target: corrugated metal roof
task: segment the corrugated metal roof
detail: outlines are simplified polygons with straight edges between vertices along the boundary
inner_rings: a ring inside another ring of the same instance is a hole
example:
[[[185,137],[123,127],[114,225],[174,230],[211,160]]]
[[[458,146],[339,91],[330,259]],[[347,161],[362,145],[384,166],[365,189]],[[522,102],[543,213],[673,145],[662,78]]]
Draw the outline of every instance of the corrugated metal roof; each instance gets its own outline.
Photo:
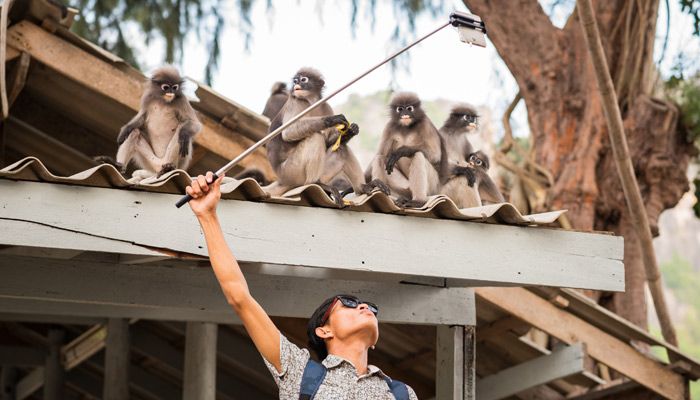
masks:
[[[380,192],[375,192],[369,195],[356,196],[346,201],[345,210],[354,211],[387,213],[422,217],[521,225],[542,225],[554,223],[565,211],[557,211],[523,216],[512,204],[504,203],[464,209],[459,209],[452,200],[443,195],[431,196],[425,206],[419,209],[403,209],[397,206],[390,197]],[[0,177],[8,179],[70,184],[85,186],[140,190],[173,194],[184,193],[184,189],[191,181],[191,177],[183,170],[172,171],[159,178],[150,178],[137,183],[126,179],[111,165],[103,164],[67,177],[57,176],[51,173],[40,160],[34,157],[27,157],[0,170]],[[259,201],[300,206],[309,206],[331,208],[338,208],[335,203],[320,186],[312,184],[293,189],[279,197],[271,197],[252,179],[237,180],[232,178],[226,178],[221,190],[223,199]]]

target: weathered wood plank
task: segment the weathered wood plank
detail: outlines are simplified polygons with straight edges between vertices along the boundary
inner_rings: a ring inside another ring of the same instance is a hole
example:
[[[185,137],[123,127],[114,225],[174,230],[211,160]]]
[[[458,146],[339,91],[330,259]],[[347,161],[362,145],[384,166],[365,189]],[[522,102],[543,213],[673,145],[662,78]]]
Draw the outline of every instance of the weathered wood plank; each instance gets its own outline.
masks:
[[[584,343],[590,356],[662,396],[672,399],[681,400],[685,398],[685,383],[683,377],[668,369],[663,365],[647,357],[626,343],[589,324],[577,317],[555,306],[546,300],[522,288],[479,288],[475,290],[478,298],[494,305],[568,344],[579,342]]]
[[[70,260],[58,260],[8,256],[0,259],[0,312],[128,318],[140,318],[164,320],[207,321],[223,323],[239,323],[234,313],[226,301],[211,270],[207,268],[162,266],[155,262],[144,266]],[[468,288],[441,288],[425,286],[356,281],[343,281],[255,275],[246,275],[252,293],[270,315],[304,318],[308,318],[324,298],[340,293],[355,294],[362,298],[370,299],[381,306],[380,322],[431,324],[475,325],[473,290]]]
[[[560,349],[548,355],[537,358],[504,370],[479,380],[476,387],[478,400],[495,400],[509,397],[525,390],[584,371],[585,350],[583,344],[577,343],[571,346]]]
[[[615,291],[624,289],[624,271],[622,263],[622,238],[608,235],[431,219],[240,201],[223,201],[219,207],[219,214],[228,243],[240,261],[246,262],[319,267],[353,272],[353,279],[373,280],[373,274],[396,274],[449,279],[452,285],[539,285],[583,288]],[[58,228],[150,247],[207,256],[205,242],[195,217],[186,209],[176,209],[173,205],[179,196],[146,192],[0,180],[0,190],[6,194],[0,200],[0,217],[35,222]]]
[[[29,54],[38,61],[50,67],[65,76],[100,94],[124,105],[135,111],[139,108],[143,82],[136,75],[125,72],[94,56],[27,21],[21,21],[8,29],[7,36],[8,48],[14,48]],[[204,127],[194,141],[226,159],[234,158],[254,142],[249,139],[241,136],[217,123],[202,113],[197,113]],[[263,150],[259,150],[241,162],[242,166],[255,166],[271,177],[274,175]]]

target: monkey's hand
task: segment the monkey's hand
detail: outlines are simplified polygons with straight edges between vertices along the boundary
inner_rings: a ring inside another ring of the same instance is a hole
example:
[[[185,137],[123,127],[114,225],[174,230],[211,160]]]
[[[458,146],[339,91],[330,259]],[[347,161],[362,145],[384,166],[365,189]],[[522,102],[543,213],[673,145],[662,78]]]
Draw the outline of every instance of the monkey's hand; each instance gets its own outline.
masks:
[[[326,128],[335,127],[333,126],[340,125],[348,126],[350,125],[348,121],[344,115],[340,114],[339,114],[337,115],[336,115],[325,117],[323,121]]]
[[[341,136],[341,144],[346,144],[350,139],[359,134],[359,126],[355,123],[351,123],[347,130],[345,134]]]
[[[452,170],[452,174],[456,176],[464,176],[467,180],[468,186],[473,187],[476,181],[476,173],[474,169],[469,167],[455,166]]]

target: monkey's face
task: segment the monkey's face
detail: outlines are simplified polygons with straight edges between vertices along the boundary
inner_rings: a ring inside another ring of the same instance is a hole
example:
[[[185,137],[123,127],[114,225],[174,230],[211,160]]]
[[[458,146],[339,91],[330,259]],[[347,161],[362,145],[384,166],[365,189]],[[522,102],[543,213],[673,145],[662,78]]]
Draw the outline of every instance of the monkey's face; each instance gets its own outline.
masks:
[[[478,128],[478,124],[477,115],[471,114],[458,114],[454,116],[458,119],[458,124],[462,127],[468,132],[472,132]]]
[[[409,127],[416,123],[419,119],[421,115],[420,105],[408,104],[392,104],[392,110],[393,118],[402,126]]]
[[[319,97],[325,84],[325,83],[322,79],[311,74],[300,71],[300,72],[295,75],[292,80],[292,96],[297,98],[306,99],[313,97]]]
[[[449,128],[455,133],[459,133],[463,132],[470,133],[474,131],[478,128],[478,116],[472,113],[456,112],[452,112],[444,125]]]
[[[490,163],[487,155],[480,151],[476,151],[478,152],[471,153],[468,158],[468,165],[473,168],[478,169],[482,169],[486,171],[490,168]]]
[[[182,96],[181,88],[182,84],[181,82],[161,81],[153,81],[153,84],[157,86],[157,90],[159,91],[161,96],[164,101],[168,103],[172,101],[177,97]]]

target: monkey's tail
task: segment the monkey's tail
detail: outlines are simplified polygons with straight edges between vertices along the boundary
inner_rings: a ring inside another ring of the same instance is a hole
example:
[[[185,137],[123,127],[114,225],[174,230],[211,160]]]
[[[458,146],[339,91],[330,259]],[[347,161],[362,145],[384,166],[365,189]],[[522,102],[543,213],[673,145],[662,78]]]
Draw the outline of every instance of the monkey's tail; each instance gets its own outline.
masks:
[[[234,177],[235,179],[239,180],[247,178],[251,178],[255,180],[261,186],[267,186],[270,182],[266,178],[264,174],[260,170],[253,168],[249,169],[246,169],[239,174]]]

